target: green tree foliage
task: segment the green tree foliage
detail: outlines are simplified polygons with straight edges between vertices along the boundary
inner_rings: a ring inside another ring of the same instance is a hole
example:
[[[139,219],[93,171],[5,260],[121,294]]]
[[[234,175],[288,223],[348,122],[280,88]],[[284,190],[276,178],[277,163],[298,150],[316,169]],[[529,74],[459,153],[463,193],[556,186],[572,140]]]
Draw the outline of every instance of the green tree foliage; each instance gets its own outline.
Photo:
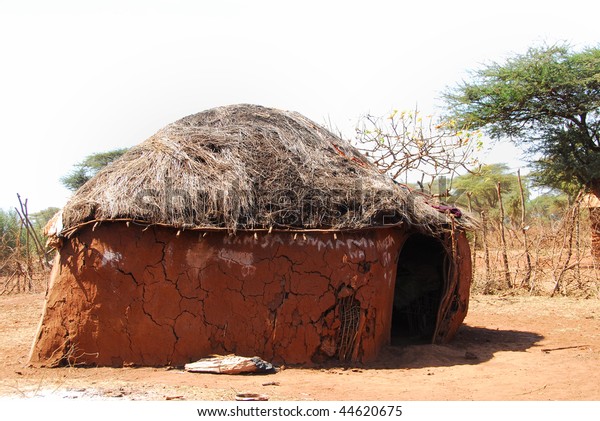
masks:
[[[472,79],[444,93],[449,112],[448,118],[473,129],[482,129],[494,138],[507,137],[516,143],[525,146],[531,154],[535,181],[571,193],[573,189],[586,188],[600,196],[600,48],[588,48],[579,52],[572,51],[570,46],[564,44],[529,49],[525,54],[514,56],[502,64],[494,63],[472,73]]]
[[[49,207],[44,209],[29,216],[30,220],[31,220],[33,225],[40,236],[40,238],[43,234],[43,230],[48,222],[60,209],[55,207]]]
[[[78,189],[104,167],[120,157],[129,149],[123,148],[106,152],[96,153],[89,155],[82,161],[76,165],[71,173],[61,178],[62,184],[70,190],[75,191]]]
[[[527,211],[531,218],[538,220],[559,220],[564,216],[569,206],[569,199],[566,194],[556,193],[541,194],[535,198],[527,202]]]
[[[17,244],[21,244],[19,250],[21,256],[25,256],[26,252],[25,245],[29,246],[30,252],[35,253],[34,242],[27,243],[26,239],[27,233],[26,229],[21,229],[21,221],[15,210],[10,210],[6,211],[0,208],[0,264],[13,254],[17,249]],[[50,207],[28,216],[39,239],[43,239],[43,229],[50,219],[60,210],[54,207]]]
[[[15,249],[19,235],[20,221],[15,211],[6,211],[0,208],[0,262],[4,261],[12,252]]]
[[[479,171],[460,176],[455,179],[453,183],[452,195],[450,200],[460,206],[467,208],[469,204],[469,194],[471,203],[472,209],[478,212],[485,211],[489,214],[495,214],[499,208],[497,189],[497,184],[500,183],[500,187],[503,203],[506,213],[513,221],[517,221],[520,217],[520,194],[517,174],[510,174],[508,165],[503,163],[497,164],[482,165]],[[529,194],[528,189],[524,186],[526,201]]]

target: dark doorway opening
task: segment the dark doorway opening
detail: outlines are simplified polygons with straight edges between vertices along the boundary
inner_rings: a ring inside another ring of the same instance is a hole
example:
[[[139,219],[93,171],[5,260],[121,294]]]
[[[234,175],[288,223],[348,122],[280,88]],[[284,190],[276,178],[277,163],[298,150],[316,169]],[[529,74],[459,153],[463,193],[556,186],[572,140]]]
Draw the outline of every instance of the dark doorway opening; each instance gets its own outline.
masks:
[[[399,256],[394,292],[394,299],[392,315],[391,345],[415,344],[432,343],[437,320],[438,311],[444,291],[445,265],[447,253],[442,244],[437,238],[420,234],[413,234],[406,241]]]

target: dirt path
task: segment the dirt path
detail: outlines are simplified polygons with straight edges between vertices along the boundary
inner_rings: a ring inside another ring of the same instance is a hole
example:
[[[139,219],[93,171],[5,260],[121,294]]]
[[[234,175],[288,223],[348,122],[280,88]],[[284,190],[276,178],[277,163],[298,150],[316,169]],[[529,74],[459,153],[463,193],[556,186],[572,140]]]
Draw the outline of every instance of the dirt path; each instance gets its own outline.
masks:
[[[19,295],[0,298],[0,396],[28,397],[41,396],[81,397],[99,399],[157,400],[174,399],[199,400],[231,400],[236,392],[247,391],[268,394],[271,400],[577,400],[600,400],[600,385],[596,374],[600,365],[600,301],[562,298],[476,296],[472,298],[470,312],[455,341],[446,346],[430,345],[388,348],[377,364],[354,368],[332,367],[317,369],[289,368],[272,375],[258,376],[229,376],[187,373],[177,369],[135,368],[68,368],[52,369],[27,367],[27,357],[41,312],[43,295]],[[268,382],[278,382],[278,386],[262,386]]]

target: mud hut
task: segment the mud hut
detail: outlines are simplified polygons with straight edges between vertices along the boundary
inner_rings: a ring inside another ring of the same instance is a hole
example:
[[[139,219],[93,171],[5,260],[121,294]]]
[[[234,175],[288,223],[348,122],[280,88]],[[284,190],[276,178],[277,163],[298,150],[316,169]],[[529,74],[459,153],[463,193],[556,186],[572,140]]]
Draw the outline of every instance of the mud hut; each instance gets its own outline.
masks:
[[[46,229],[57,250],[43,315],[31,352],[31,363],[47,365],[76,364],[109,366],[136,365],[180,365],[213,354],[256,355],[275,363],[311,365],[330,360],[369,362],[377,358],[378,350],[391,343],[450,341],[467,313],[471,272],[470,252],[464,232],[467,217],[435,207],[428,197],[416,194],[383,175],[347,142],[299,114],[249,105],[238,105],[207,110],[170,124],[111,164],[78,190]]]

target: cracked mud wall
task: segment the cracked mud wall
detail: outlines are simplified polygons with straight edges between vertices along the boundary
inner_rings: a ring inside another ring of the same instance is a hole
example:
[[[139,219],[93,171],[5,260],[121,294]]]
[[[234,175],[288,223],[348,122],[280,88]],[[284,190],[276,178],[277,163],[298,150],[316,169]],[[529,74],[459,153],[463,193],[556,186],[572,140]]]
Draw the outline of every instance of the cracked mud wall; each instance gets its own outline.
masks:
[[[86,227],[64,243],[57,258],[44,313],[31,355],[31,363],[51,365],[79,363],[110,366],[135,365],[180,365],[214,353],[258,356],[276,363],[312,365],[329,359],[363,361],[373,360],[382,346],[389,343],[393,293],[397,259],[407,233],[397,228],[336,233],[239,233],[231,236],[221,232],[183,232],[161,227],[146,228],[115,222],[100,224],[94,231]]]

